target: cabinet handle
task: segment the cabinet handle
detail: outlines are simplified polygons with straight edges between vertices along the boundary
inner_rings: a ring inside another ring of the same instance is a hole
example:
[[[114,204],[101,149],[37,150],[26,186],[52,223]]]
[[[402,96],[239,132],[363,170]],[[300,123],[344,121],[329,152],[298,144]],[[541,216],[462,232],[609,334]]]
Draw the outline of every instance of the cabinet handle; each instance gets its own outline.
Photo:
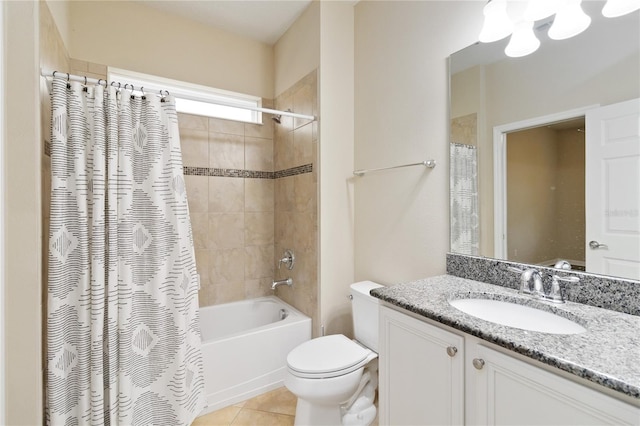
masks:
[[[485,362],[483,359],[475,358],[472,362],[473,365],[476,369],[481,370],[484,366]]]
[[[454,357],[457,353],[458,350],[457,349],[455,346],[450,346],[446,348],[447,353],[450,357]]]

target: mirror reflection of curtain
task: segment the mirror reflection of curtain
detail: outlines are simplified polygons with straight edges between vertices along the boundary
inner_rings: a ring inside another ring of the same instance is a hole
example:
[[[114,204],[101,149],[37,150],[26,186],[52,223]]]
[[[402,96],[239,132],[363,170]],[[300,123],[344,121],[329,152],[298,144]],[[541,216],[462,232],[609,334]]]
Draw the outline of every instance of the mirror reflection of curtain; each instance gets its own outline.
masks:
[[[451,251],[463,254],[476,255],[479,251],[478,189],[477,178],[477,150],[475,146],[455,143],[450,143],[450,202],[451,224]]]

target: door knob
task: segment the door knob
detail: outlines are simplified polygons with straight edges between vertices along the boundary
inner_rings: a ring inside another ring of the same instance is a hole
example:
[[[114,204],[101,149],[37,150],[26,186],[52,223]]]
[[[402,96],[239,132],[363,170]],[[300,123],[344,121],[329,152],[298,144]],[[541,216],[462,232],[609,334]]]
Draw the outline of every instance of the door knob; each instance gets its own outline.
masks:
[[[458,350],[457,349],[455,346],[450,346],[446,348],[447,353],[450,357],[454,357],[457,353]]]
[[[484,366],[485,362],[483,359],[475,358],[472,362],[473,365],[476,369],[481,370]]]
[[[600,243],[594,240],[593,240],[589,242],[589,245],[591,249],[607,249],[608,247],[607,245],[603,244]]]

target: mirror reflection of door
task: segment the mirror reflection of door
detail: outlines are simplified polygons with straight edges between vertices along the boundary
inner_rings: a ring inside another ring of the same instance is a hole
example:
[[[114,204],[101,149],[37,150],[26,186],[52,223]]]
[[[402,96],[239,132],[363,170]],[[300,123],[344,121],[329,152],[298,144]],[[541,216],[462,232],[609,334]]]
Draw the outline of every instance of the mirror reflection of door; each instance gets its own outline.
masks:
[[[586,141],[587,153],[586,159],[588,172],[586,184],[587,204],[586,235],[586,260],[591,272],[629,278],[640,280],[640,98],[605,106],[587,111],[586,120],[587,137]]]
[[[551,266],[561,259],[569,261],[574,269],[584,270],[585,262],[585,119],[580,118],[512,132],[506,134],[507,229],[506,236],[507,260]]]

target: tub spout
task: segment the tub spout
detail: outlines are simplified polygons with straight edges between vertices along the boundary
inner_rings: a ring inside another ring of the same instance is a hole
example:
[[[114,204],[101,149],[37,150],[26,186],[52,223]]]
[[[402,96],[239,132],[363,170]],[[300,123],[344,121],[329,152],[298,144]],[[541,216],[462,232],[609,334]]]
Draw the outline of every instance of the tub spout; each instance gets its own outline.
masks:
[[[292,278],[286,278],[288,279],[280,280],[274,280],[272,283],[271,289],[274,290],[279,286],[284,285],[286,285],[290,287],[293,285],[293,281]]]

